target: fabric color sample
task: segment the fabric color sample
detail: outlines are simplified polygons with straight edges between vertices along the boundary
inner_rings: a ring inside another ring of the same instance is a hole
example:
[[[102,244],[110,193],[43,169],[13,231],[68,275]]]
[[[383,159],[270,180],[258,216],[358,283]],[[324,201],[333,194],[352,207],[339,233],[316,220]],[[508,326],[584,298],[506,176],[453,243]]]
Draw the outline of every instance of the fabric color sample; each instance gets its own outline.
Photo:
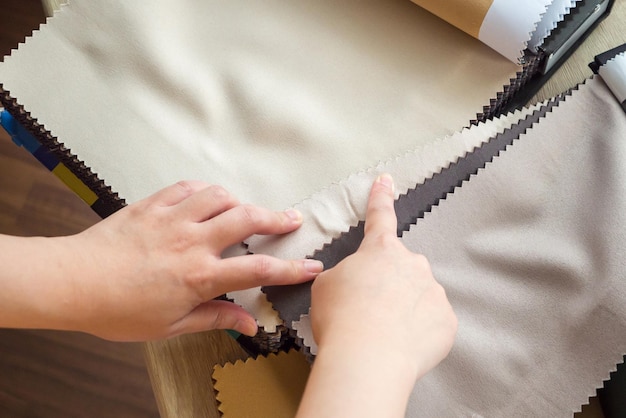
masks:
[[[596,77],[576,92],[486,168],[418,222],[402,239],[411,250],[425,254],[431,262],[435,277],[442,283],[459,318],[459,330],[454,348],[446,361],[416,384],[407,416],[476,416],[526,417],[531,416],[569,417],[584,404],[621,361],[626,348],[626,287],[623,249],[626,242],[626,142],[626,117],[602,81]]]
[[[456,27],[474,37],[478,39],[480,29],[487,14],[494,1],[492,0],[475,0],[471,1],[465,0],[436,1],[428,0],[412,0],[412,1]]]
[[[421,0],[411,0],[417,4],[470,35],[480,40],[513,62],[518,63],[527,47],[536,54],[537,49],[551,32],[576,5],[576,0],[529,0],[522,2],[512,2],[508,0],[451,0],[443,1]]]
[[[421,218],[450,193],[467,181],[496,156],[514,142],[523,133],[543,118],[558,101],[550,101],[516,124],[492,137],[484,143],[449,165],[401,195],[394,203],[398,225],[397,232],[399,236]],[[267,286],[262,288],[268,299],[281,318],[288,323],[295,321],[311,307],[310,281],[302,284],[287,286]],[[345,258],[357,251],[364,236],[364,222],[360,221],[356,227],[351,227],[348,231],[308,256],[322,262],[326,269],[332,268]],[[365,208],[368,203],[364,200],[360,202],[352,202],[354,206],[359,205]],[[351,190],[351,180],[341,184],[347,190]],[[365,199],[368,193],[363,193],[359,196]],[[396,173],[394,169],[384,171]],[[396,164],[391,164],[388,168],[392,168]],[[407,171],[408,176],[414,173]],[[414,158],[415,163],[420,161]],[[370,181],[368,188],[372,187]]]
[[[216,366],[213,373],[214,385],[220,410],[224,418],[293,418],[296,412],[306,384],[310,370],[310,366],[302,354],[293,350],[288,353],[271,354],[266,357],[260,356],[255,359],[249,359],[244,362],[240,360],[233,364],[227,364],[222,367]]]
[[[459,329],[455,344],[448,358],[415,385],[407,412],[407,417],[523,417],[534,416],[569,417],[582,406],[622,360],[626,349],[626,287],[623,249],[626,243],[626,142],[626,117],[602,80],[596,77],[582,86],[498,157],[421,219],[401,239],[408,248],[429,257],[435,277],[444,287],[459,319]],[[308,318],[302,317],[298,324],[298,335],[304,338],[310,335]]]
[[[0,65],[0,83],[20,104],[129,204],[183,178],[193,178],[224,186],[242,201],[281,210],[364,167],[369,167],[462,129],[514,75],[517,67],[486,47],[407,0],[378,1],[368,0],[265,2],[184,0],[179,2],[114,0],[104,3],[76,0],[61,10]],[[270,331],[277,325],[264,308],[258,294],[228,296],[251,304]]]
[[[186,0],[177,2],[113,0],[105,3],[73,0],[0,65],[0,82],[29,112],[130,203],[183,178],[195,178],[223,185],[244,201],[280,210],[357,170],[453,132],[467,125],[514,75],[519,68],[480,43],[407,0],[378,1],[367,0],[267,2]]]
[[[600,67],[598,72],[609,87],[619,102],[622,103],[626,101],[626,53],[622,52]]]

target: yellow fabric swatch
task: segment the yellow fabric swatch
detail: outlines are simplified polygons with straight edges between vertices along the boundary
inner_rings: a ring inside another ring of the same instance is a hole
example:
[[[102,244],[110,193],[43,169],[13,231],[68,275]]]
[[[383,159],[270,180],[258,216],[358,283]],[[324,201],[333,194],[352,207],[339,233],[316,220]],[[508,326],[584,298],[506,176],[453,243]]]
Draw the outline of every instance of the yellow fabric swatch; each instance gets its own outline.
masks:
[[[235,364],[230,363],[223,366],[215,366],[213,375],[216,398],[220,404],[219,408],[224,418],[291,418],[295,416],[310,372],[310,366],[303,354],[292,349],[287,353],[271,354],[266,357],[260,356],[256,359],[250,358],[244,362],[239,359]]]

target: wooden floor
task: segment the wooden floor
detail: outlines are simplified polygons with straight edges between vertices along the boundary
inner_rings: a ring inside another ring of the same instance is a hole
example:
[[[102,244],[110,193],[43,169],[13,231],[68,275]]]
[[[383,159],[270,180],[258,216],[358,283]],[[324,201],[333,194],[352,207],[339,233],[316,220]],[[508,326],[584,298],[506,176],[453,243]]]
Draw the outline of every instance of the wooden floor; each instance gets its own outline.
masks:
[[[0,330],[0,417],[28,418],[83,417],[158,417],[158,412],[143,359],[142,348],[137,344],[110,343],[85,334],[41,331]],[[0,233],[26,236],[39,235],[51,236],[75,233],[95,223],[99,219],[86,205],[24,150],[13,144],[4,131],[0,128]],[[40,0],[0,0],[0,55],[4,56],[28,33],[44,19]]]

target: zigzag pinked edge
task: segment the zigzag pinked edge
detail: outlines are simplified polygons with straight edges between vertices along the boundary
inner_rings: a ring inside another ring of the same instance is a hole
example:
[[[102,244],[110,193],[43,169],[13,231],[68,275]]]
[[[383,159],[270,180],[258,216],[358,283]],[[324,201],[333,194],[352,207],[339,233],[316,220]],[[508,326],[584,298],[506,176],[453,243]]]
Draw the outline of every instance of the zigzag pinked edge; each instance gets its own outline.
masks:
[[[95,193],[99,201],[92,208],[98,215],[104,218],[126,206],[126,202],[108,185],[80,159],[55,136],[15,99],[11,95],[10,91],[4,89],[4,85],[0,82],[0,103],[11,115],[16,120],[57,158],[63,164],[83,182],[89,189]]]

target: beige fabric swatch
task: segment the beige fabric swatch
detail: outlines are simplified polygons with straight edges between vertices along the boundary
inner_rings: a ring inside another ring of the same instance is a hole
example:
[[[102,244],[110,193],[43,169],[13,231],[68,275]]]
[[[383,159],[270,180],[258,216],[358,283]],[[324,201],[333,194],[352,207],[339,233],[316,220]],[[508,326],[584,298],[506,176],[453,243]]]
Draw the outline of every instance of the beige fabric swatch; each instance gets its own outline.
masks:
[[[224,418],[294,418],[308,378],[310,367],[304,356],[298,352],[293,350],[288,353],[271,354],[266,357],[260,356],[255,359],[250,358],[244,362],[240,360],[233,364],[229,363],[224,366],[215,366],[213,374],[214,386],[220,410]]]
[[[599,68],[599,73],[607,85],[608,85],[618,101],[618,102],[622,103],[626,102],[626,53],[622,52],[610,60],[604,65]]]
[[[443,1],[421,0],[412,0],[412,1],[456,27],[478,39],[479,32],[483,22],[494,0],[459,0]]]
[[[129,204],[183,178],[193,178],[223,185],[243,201],[281,210],[362,168],[372,166],[462,129],[513,75],[518,68],[483,45],[406,0],[379,1],[369,0],[262,2],[180,1],[174,6],[164,0],[145,2],[114,0],[105,3],[73,0],[0,65],[0,83],[38,120]],[[278,321],[258,290],[227,295],[250,310],[271,333]]]
[[[538,104],[460,131],[448,137],[438,139],[430,143],[399,156],[353,174],[347,178],[326,187],[300,203],[294,205],[303,215],[303,225],[296,231],[284,236],[255,236],[246,241],[250,252],[268,254],[279,258],[294,259],[310,256],[317,250],[365,218],[365,210],[370,188],[374,180],[380,173],[386,172],[394,175],[396,197],[406,192],[465,155],[491,138],[530,114],[542,105]]]
[[[318,348],[313,335],[311,322],[310,319],[310,308],[308,313],[300,316],[300,320],[292,322],[292,328],[297,332],[297,336],[301,339],[304,346],[309,350],[310,354],[314,356],[317,355]]]
[[[105,3],[85,0],[73,0],[0,65],[0,82],[24,107],[129,203],[183,178],[195,178],[223,185],[244,201],[280,210],[359,170],[461,129],[507,84],[518,68],[487,47],[407,0],[248,1],[152,1],[112,0]]]

